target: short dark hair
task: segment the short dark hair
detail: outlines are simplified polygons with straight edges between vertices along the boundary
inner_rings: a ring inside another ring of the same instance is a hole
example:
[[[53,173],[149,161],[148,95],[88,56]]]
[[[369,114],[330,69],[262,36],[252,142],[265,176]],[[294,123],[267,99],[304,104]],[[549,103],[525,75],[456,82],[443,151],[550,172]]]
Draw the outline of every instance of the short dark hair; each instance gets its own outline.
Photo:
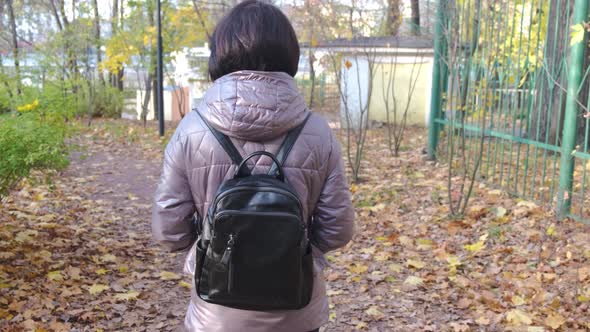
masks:
[[[256,0],[247,0],[237,5],[224,17],[218,23],[210,39],[209,75],[213,81],[232,72],[244,70],[285,72],[294,77],[297,72],[300,53],[299,44],[294,29],[286,16],[275,6]]]

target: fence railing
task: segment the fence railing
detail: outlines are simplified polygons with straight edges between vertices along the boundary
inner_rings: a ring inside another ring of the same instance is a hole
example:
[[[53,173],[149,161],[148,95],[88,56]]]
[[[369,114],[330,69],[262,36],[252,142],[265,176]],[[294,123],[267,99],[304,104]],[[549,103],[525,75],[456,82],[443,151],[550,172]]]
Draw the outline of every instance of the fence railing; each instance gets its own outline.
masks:
[[[465,161],[466,171],[475,171],[476,177],[520,197],[554,207],[560,217],[566,216],[590,222],[590,49],[587,36],[583,31],[589,14],[589,0],[440,0],[438,4],[438,19],[435,28],[435,56],[428,153],[431,158],[445,159],[452,163],[454,157],[459,156]],[[570,39],[571,30],[579,32]]]

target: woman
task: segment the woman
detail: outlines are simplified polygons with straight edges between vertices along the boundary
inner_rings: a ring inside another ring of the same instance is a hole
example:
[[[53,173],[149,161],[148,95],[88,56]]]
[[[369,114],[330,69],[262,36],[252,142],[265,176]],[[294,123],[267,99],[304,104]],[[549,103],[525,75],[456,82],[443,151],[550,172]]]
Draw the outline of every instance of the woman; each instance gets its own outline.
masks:
[[[272,5],[254,0],[248,0],[237,5],[218,24],[210,40],[209,75],[214,82],[195,111],[191,112],[182,120],[166,149],[162,177],[155,196],[152,225],[153,235],[156,240],[173,251],[191,248],[184,269],[193,275],[195,270],[195,241],[197,230],[192,220],[192,214],[204,215],[221,183],[231,177],[236,167],[207,127],[207,124],[230,137],[242,156],[261,150],[276,153],[287,132],[302,123],[310,112],[306,107],[304,99],[297,90],[294,78],[297,71],[300,53],[297,39],[291,24],[281,11]],[[185,321],[188,331],[226,332],[275,331],[298,332],[315,331],[328,321],[329,310],[322,270],[326,264],[323,253],[345,246],[352,238],[354,214],[343,165],[340,146],[326,121],[313,113],[305,124],[283,167],[286,178],[295,189],[303,205],[304,215],[313,218],[310,234],[314,259],[314,278],[311,302],[300,310],[264,311],[247,311],[209,303],[199,298],[193,290]],[[262,157],[255,161],[254,172],[266,172],[271,166],[270,158]]]

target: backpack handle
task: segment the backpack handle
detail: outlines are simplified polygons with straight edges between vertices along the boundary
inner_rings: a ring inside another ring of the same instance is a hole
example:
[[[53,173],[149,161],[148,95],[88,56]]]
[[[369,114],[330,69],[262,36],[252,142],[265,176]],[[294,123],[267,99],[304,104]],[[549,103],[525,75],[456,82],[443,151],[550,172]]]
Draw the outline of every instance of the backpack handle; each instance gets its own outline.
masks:
[[[284,181],[285,178],[282,166],[278,160],[275,155],[266,151],[256,151],[247,156],[239,165],[235,173],[234,177],[245,177],[251,175],[250,169],[248,170],[246,162],[250,159],[254,157],[263,155],[268,157],[272,159],[274,164],[276,165],[277,172],[276,173],[276,178],[279,180]]]

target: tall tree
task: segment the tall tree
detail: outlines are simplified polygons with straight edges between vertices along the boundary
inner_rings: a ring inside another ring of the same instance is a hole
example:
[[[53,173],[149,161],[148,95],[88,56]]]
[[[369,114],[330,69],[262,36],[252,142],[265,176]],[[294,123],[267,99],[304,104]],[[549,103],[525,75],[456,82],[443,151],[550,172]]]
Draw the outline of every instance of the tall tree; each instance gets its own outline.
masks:
[[[18,36],[15,17],[14,11],[13,0],[7,0],[7,5],[9,17],[9,21],[11,33],[12,49],[15,71],[15,75],[17,94],[20,95],[22,94],[21,77],[20,72],[19,53]]]
[[[562,37],[568,35],[570,27],[566,25],[573,9],[573,1],[557,0],[550,0],[545,44],[545,51],[543,64],[539,71],[536,90],[540,92],[537,101],[536,112],[533,112],[529,136],[536,140],[550,144],[561,144],[558,138],[562,130],[560,118],[563,119],[563,112],[565,108],[565,98],[561,98],[567,86],[567,73],[566,58],[569,45],[569,38]]]
[[[415,35],[419,35],[420,33],[420,11],[419,0],[411,0],[411,17],[412,31]]]
[[[101,37],[100,18],[97,0],[92,0],[94,18],[95,40],[95,46],[97,54],[97,63],[102,63],[101,46]],[[103,71],[99,69],[98,74],[101,82],[104,86],[105,81]]]
[[[156,106],[157,102],[156,98],[158,98],[157,89],[157,51],[158,51],[156,46],[157,42],[157,37],[151,40],[151,45],[149,54],[150,60],[148,79],[151,79],[151,87],[153,98],[153,103],[154,119],[158,119],[159,114]],[[155,22],[156,18],[155,17],[157,14],[154,1],[150,0],[147,0],[147,11],[149,26],[150,29],[154,31],[157,29]],[[149,92],[147,90],[145,94],[149,96]]]
[[[387,9],[384,33],[389,36],[395,36],[398,34],[402,21],[401,0],[387,0],[387,5],[388,3]]]

